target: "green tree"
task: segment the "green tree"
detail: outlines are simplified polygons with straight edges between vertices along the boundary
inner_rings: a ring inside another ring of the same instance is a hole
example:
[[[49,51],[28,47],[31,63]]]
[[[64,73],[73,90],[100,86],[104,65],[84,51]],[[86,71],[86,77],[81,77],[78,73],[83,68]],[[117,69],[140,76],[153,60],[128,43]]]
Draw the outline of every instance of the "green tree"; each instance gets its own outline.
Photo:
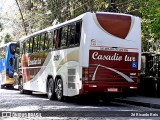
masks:
[[[22,26],[23,24],[25,34],[27,35],[27,32],[24,20],[23,14],[20,6],[18,0],[15,0],[19,10],[21,16],[22,22]]]
[[[40,30],[52,25],[53,21],[55,23],[63,22],[67,20],[71,19],[85,12],[92,11],[111,11],[110,8],[114,6],[111,6],[111,2],[115,3],[116,10],[112,10],[121,13],[125,13],[134,15],[139,16],[142,20],[142,36],[143,50],[147,52],[148,46],[147,48],[148,42],[149,40],[154,42],[158,39],[160,38],[160,31],[159,33],[160,25],[160,6],[160,1],[154,0],[37,0],[16,0],[20,2],[19,3],[24,19],[24,23],[28,33],[31,33],[35,31]],[[18,19],[21,19],[20,15]]]
[[[4,43],[7,43],[13,41],[13,40],[10,34],[8,32],[4,37]]]
[[[51,12],[51,17],[53,21],[56,20],[58,22],[63,22],[67,20],[71,19],[79,15],[85,13],[83,12],[87,12],[92,11],[90,12],[97,11],[107,11],[109,4],[109,2],[110,0],[80,0],[47,0],[48,8]]]
[[[160,27],[160,1],[158,0],[148,0],[142,1],[144,0],[138,0],[140,8],[138,10],[141,15],[142,21],[142,35],[143,49],[144,51],[148,51],[149,47],[148,49],[148,43],[151,42],[150,44],[154,44],[156,42],[157,44],[157,41],[160,37],[160,31],[159,33]]]
[[[156,41],[160,39],[160,31],[159,33],[160,25],[160,1],[158,0],[125,0],[117,0],[115,1],[118,7],[119,12],[126,13],[138,16],[141,18],[142,22],[142,47],[143,51],[148,51],[150,46],[155,43],[157,44],[159,41],[158,42]]]

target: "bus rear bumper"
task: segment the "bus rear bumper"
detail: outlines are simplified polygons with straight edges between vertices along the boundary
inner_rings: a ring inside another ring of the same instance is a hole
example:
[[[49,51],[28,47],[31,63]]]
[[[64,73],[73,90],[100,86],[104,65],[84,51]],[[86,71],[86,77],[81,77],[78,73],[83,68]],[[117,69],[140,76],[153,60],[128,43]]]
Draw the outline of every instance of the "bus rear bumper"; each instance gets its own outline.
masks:
[[[9,89],[13,89],[14,78],[13,80],[13,78],[9,78],[7,75],[5,82],[0,85],[1,90],[2,89],[7,89],[5,88]]]
[[[132,84],[128,83],[122,84],[116,83],[118,84],[114,83],[113,84],[111,83],[106,83],[102,82],[104,83],[93,83],[85,84],[81,85],[83,86],[81,90],[80,88],[80,94],[95,94],[97,93],[102,94],[100,93],[105,94],[103,93],[108,94],[123,95],[123,94],[127,96],[132,96],[137,95],[138,88],[138,84],[134,84],[136,83]]]
[[[6,79],[6,80],[5,84],[8,85],[13,85],[14,83],[14,79],[7,76]]]

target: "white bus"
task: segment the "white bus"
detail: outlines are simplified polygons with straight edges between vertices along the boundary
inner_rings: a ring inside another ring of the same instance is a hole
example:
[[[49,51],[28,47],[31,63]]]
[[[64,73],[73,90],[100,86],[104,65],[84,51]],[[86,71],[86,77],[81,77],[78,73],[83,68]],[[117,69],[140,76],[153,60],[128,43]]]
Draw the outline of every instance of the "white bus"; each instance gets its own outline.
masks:
[[[98,93],[103,93],[114,94],[121,93],[126,94],[132,91],[137,91],[138,87],[139,78],[138,77],[140,68],[141,50],[141,29],[140,18],[131,15],[115,13],[103,12],[97,12],[95,13],[87,12],[71,20],[65,22],[34,33],[30,35],[24,37],[20,39],[20,57],[21,65],[19,69],[20,70],[18,79],[19,89],[22,94],[25,90],[33,91],[37,91],[42,92],[48,94],[48,98],[51,99],[56,98],[61,101],[66,96],[75,96],[83,94]]]

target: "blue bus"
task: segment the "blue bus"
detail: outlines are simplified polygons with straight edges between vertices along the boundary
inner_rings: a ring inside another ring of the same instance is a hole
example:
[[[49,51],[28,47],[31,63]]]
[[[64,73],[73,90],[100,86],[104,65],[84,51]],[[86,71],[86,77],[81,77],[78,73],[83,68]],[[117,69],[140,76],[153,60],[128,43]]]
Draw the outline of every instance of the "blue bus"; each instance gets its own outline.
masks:
[[[15,55],[16,43],[12,42],[10,42],[1,46],[0,47],[0,87],[3,88],[13,87],[14,79],[13,81],[14,68],[13,61],[14,63]]]

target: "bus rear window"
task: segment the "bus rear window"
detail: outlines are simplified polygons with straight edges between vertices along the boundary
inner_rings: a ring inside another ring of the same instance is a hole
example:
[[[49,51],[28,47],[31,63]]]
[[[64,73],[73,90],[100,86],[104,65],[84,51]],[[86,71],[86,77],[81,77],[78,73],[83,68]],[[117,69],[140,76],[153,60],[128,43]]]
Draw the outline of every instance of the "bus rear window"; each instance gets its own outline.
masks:
[[[11,44],[10,47],[10,52],[11,54],[15,54],[16,44]]]

